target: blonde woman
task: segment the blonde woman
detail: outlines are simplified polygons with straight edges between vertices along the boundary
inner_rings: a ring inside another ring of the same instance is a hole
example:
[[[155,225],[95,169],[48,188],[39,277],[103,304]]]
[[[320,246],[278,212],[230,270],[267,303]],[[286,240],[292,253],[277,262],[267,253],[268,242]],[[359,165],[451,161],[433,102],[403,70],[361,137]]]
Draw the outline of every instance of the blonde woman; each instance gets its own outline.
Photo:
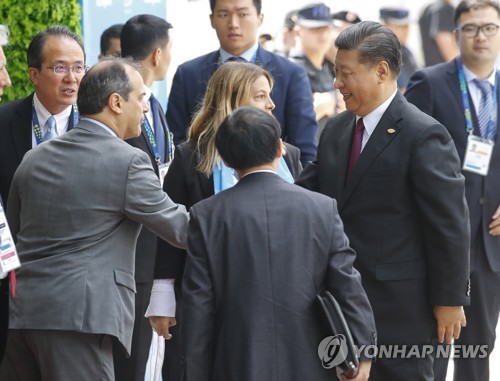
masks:
[[[188,133],[188,140],[176,147],[174,158],[165,179],[163,188],[173,201],[184,205],[189,208],[196,203],[235,184],[237,180],[230,169],[224,165],[215,147],[215,135],[224,118],[239,106],[252,106],[271,113],[275,106],[270,96],[273,85],[273,80],[269,72],[259,66],[250,63],[236,62],[229,62],[224,64],[216,71],[208,82],[206,94],[194,118]],[[185,251],[173,247],[159,239],[156,258],[154,291],[146,316],[150,317],[151,323],[160,336],[168,337],[172,334],[172,338],[166,342],[164,368],[168,370],[168,376],[172,379],[179,379],[180,360],[179,345],[180,319],[178,306],[175,318],[165,308],[166,303],[171,306],[170,311],[175,310],[175,300],[170,300],[168,304],[157,290],[164,288],[158,284],[174,279],[176,286],[180,286],[180,282],[184,268]],[[285,143],[285,151],[277,173],[287,181],[292,182],[302,169],[299,159],[301,154],[298,148]],[[177,292],[177,304],[181,301]],[[176,321],[178,326],[172,326]]]

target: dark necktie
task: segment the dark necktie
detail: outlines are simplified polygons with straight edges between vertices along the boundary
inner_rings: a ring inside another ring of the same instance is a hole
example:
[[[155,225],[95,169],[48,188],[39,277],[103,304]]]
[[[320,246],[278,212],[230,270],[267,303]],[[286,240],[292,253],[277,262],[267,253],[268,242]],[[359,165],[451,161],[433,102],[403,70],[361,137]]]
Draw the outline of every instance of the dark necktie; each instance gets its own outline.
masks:
[[[155,137],[156,142],[161,161],[163,164],[165,162],[166,154],[166,143],[165,134],[159,113],[160,108],[157,100],[152,93],[150,99],[150,103],[153,122]]]
[[[363,134],[365,127],[364,128],[363,118],[361,118],[357,121],[354,133],[350,153],[347,170],[347,177],[350,175],[353,169],[359,158],[361,151]]]
[[[488,131],[492,113],[494,108],[492,95],[491,84],[485,80],[481,80],[476,78],[474,81],[480,90],[481,94],[481,98],[479,110],[478,115],[478,119],[481,136],[486,139],[490,139],[493,140],[494,138],[496,128],[492,128],[491,131]]]
[[[248,62],[245,58],[238,56],[233,56],[229,57],[226,61],[227,62]]]

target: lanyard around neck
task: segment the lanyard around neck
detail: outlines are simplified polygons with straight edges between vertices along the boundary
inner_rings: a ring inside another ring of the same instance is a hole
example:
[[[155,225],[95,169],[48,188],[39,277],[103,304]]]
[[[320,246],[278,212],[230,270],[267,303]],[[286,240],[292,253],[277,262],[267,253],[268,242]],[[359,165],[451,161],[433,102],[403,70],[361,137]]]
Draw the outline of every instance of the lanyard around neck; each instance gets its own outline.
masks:
[[[34,101],[32,101],[32,118],[33,130],[35,137],[37,145],[41,144],[43,141],[43,139],[40,125],[35,108]],[[78,109],[76,104],[72,104],[73,110],[73,127],[77,125],[79,121],[79,114]]]
[[[472,117],[470,104],[469,99],[469,93],[462,62],[460,57],[457,57],[456,62],[461,92],[464,109],[464,113],[466,120],[466,130],[469,134],[473,135],[474,126],[472,121]],[[497,120],[497,98],[498,82],[495,78],[495,84],[493,94],[493,108],[488,125],[487,132],[486,136],[490,136],[490,133],[496,128]]]
[[[155,161],[158,166],[162,164],[162,162],[158,149],[155,136],[153,132],[152,128],[146,115],[144,117],[144,127],[149,141],[153,151],[155,157]],[[161,126],[160,126],[156,128],[161,128]]]

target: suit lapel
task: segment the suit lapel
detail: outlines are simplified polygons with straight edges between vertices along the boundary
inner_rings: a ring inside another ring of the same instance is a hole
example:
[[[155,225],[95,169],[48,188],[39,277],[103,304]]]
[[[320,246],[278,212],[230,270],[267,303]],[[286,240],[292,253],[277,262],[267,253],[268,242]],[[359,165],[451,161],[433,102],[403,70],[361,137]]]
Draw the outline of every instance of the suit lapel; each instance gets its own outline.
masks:
[[[351,174],[345,182],[345,188],[339,201],[339,210],[341,210],[359,184],[360,182],[377,158],[386,148],[398,134],[401,128],[400,122],[403,117],[403,112],[405,105],[405,98],[398,92],[386,111],[384,113],[361,153],[360,157]],[[345,162],[344,171],[347,165]]]
[[[450,90],[449,93],[453,100],[458,103],[458,107],[456,109],[462,110],[461,115],[457,116],[460,120],[461,124],[460,128],[463,128],[464,133],[463,136],[466,137],[466,127],[467,125],[465,117],[463,100],[462,97],[462,92],[460,88],[460,84],[458,76],[457,63],[457,59],[456,59],[448,63],[448,69],[446,73],[446,83]],[[472,121],[474,128],[474,134],[477,136],[481,136],[477,119],[476,112],[472,99],[470,95],[469,88],[467,91],[470,107]],[[449,108],[453,110],[453,107]]]
[[[19,164],[26,152],[32,149],[32,104],[33,94],[26,98],[20,103],[17,106],[15,112],[19,115],[15,119],[17,124],[11,124],[10,128],[11,128],[13,139],[13,143],[17,153]]]
[[[331,182],[334,188],[331,193],[327,191],[327,194],[332,194],[335,198],[340,199],[343,195],[348,162],[353,137],[355,122],[355,115],[352,113],[352,117],[347,119],[344,124],[338,126],[338,135],[333,136],[335,150],[328,154],[335,155],[324,161],[333,163],[332,168],[332,173],[337,174],[335,182]],[[335,157],[339,157],[338,161]]]
[[[200,78],[204,78],[206,82],[203,85],[203,92],[201,98],[202,99],[205,92],[205,89],[207,85],[208,81],[219,66],[219,59],[220,55],[219,50],[218,50],[211,53],[207,56],[206,63],[205,65],[201,66],[201,73]]]

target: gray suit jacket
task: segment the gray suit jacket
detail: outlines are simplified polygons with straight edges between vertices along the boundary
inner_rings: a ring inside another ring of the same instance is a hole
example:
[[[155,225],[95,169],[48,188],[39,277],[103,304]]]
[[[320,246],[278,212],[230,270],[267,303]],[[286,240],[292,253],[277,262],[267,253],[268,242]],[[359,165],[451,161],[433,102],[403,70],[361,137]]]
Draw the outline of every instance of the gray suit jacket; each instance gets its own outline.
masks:
[[[361,283],[360,275],[352,266],[355,256],[344,233],[334,200],[287,183],[273,173],[254,173],[242,178],[234,187],[198,203],[191,208],[186,265],[183,281],[183,311],[182,337],[184,361],[184,380],[194,381],[223,380],[256,381],[287,380],[333,380],[336,371],[323,369],[318,353],[318,345],[329,333],[321,327],[319,311],[315,303],[315,296],[323,289],[330,290],[342,306],[357,344],[375,345],[375,326],[371,309]]]
[[[115,335],[130,353],[133,321],[135,284],[134,277],[135,244],[142,224],[167,241],[179,247],[185,247],[188,218],[185,208],[172,202],[162,190],[147,155],[116,137],[89,120],[83,120],[77,128],[60,137],[44,143],[27,153],[14,177],[8,201],[8,217],[23,266],[18,272],[17,296],[11,300],[10,328],[27,329],[64,330]]]

